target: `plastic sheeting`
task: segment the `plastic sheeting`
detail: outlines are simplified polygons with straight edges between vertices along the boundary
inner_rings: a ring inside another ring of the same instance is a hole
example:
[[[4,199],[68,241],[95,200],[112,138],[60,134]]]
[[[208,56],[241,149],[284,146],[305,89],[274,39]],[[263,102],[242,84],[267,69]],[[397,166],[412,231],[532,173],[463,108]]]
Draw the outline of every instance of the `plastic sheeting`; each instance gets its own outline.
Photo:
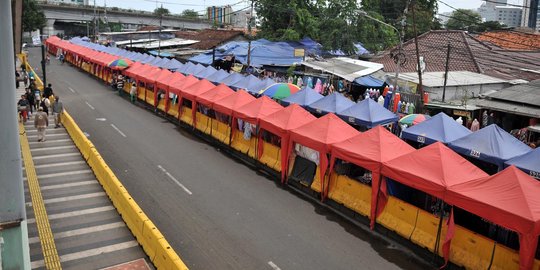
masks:
[[[458,123],[452,118],[442,112],[425,121],[403,130],[401,138],[425,144],[431,144],[438,141],[446,144],[452,141],[459,139],[472,133],[469,129]]]

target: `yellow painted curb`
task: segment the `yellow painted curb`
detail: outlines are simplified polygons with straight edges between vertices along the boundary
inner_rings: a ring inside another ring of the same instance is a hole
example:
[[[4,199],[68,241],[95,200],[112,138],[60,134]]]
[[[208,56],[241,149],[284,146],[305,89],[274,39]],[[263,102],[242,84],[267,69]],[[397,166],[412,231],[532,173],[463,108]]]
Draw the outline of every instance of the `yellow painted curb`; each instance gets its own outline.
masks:
[[[32,205],[34,212],[44,259],[44,262],[47,269],[62,269],[60,261],[51,229],[48,217],[40,189],[28,141],[23,123],[19,123],[19,129],[21,150],[25,168],[28,185],[31,197]]]

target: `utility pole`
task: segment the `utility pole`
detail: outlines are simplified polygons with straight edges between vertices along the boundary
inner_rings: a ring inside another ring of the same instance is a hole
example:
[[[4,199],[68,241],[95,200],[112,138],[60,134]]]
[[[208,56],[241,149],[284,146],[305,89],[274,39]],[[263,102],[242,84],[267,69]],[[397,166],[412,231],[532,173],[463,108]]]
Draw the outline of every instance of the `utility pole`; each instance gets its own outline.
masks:
[[[41,62],[42,72],[43,82],[43,86],[45,87],[47,86],[46,71],[46,63],[45,54],[46,54],[45,50],[45,46],[43,43],[41,46],[41,54],[42,58]]]
[[[251,25],[253,21],[253,11],[254,1],[252,0],[251,3],[250,18],[248,23],[249,39],[248,44],[247,61],[248,69],[251,65],[251,49],[252,31],[252,27]]]
[[[163,13],[162,11],[160,14],[160,21],[158,36],[158,56],[162,55],[161,54],[161,31],[162,25]],[[163,11],[163,6],[161,3],[161,10]]]
[[[96,23],[96,0],[94,0],[94,4],[93,11],[94,12],[93,17],[93,28],[94,42],[98,41],[97,40]]]
[[[413,27],[416,53],[417,66],[419,67],[417,69],[419,81],[418,88],[420,96],[420,101],[419,105],[420,105],[419,111],[423,113],[424,102],[423,98],[424,96],[422,78],[422,73],[420,59],[418,41],[415,12],[416,6],[416,0],[412,8],[413,23]]]
[[[447,52],[445,69],[443,91],[442,101],[443,103],[445,102],[445,98],[447,81],[449,65],[450,57],[451,46],[450,43],[448,43],[447,48]]]

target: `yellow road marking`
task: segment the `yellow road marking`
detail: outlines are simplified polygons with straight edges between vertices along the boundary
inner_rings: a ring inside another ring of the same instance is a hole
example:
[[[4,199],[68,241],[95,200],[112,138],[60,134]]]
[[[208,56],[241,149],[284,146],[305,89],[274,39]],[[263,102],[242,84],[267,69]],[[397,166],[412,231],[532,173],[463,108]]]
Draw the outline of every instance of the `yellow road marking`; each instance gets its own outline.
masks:
[[[22,155],[26,172],[28,185],[30,193],[40,240],[46,268],[49,269],[62,269],[59,256],[56,247],[54,239],[45,207],[35,169],[31,154],[30,149],[25,130],[24,125],[19,122],[20,142]]]

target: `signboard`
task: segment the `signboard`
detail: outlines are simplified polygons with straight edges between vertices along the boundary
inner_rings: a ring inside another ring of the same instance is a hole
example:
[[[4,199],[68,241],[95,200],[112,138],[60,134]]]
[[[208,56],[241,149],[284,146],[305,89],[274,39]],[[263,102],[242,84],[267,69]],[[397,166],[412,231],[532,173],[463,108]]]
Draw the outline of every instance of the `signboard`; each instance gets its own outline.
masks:
[[[32,40],[33,45],[37,46],[41,45],[40,33],[38,29],[37,31],[33,31],[31,32]]]
[[[305,50],[303,49],[294,49],[294,57],[304,57],[305,55]]]
[[[457,110],[453,110],[453,114],[457,116],[468,117],[466,118],[471,118],[471,113],[467,111]]]

